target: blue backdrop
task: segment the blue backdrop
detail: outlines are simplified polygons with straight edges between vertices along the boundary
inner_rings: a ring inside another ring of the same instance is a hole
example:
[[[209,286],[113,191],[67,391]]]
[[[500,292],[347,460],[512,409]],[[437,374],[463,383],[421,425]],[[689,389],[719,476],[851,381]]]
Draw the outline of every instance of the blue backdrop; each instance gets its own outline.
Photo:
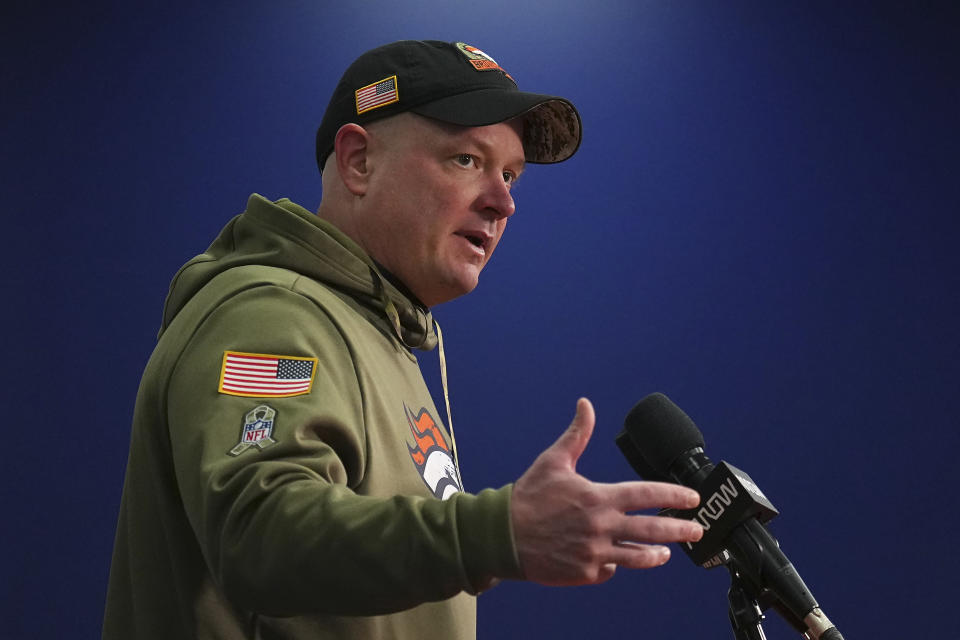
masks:
[[[631,405],[653,390],[666,392],[700,424],[711,455],[748,471],[782,512],[771,528],[832,619],[850,638],[893,637],[901,624],[916,638],[949,636],[956,590],[951,549],[960,387],[958,216],[958,13],[953,2],[529,2],[282,2],[6,2],[0,18],[5,270],[3,490],[0,639],[98,638],[136,387],[155,338],[168,281],[180,264],[201,251],[253,191],[315,207],[321,197],[312,139],[333,86],[346,65],[365,49],[400,38],[463,40],[489,52],[527,89],[568,96],[580,107],[586,134],[575,159],[554,167],[532,167],[516,189],[518,210],[477,292],[435,309],[447,342],[452,399],[465,481],[474,490],[513,481],[570,421],[577,396],[591,397],[600,422],[579,469],[594,480],[617,481],[635,477],[612,441]],[[509,582],[480,597],[480,638],[729,638],[723,570],[703,571],[677,552],[668,566],[648,572],[621,571],[606,585],[565,590]],[[797,637],[785,624],[771,618],[765,628],[772,639]],[[435,353],[422,359],[434,390],[439,377]]]

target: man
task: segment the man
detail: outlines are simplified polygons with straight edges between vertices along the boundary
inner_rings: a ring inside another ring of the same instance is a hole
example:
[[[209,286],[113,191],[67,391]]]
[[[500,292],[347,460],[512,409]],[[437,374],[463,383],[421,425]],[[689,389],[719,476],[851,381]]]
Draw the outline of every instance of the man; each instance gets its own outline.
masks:
[[[571,427],[514,484],[473,494],[463,492],[453,439],[431,399],[410,349],[431,349],[437,344],[430,307],[471,291],[515,210],[509,190],[529,162],[557,162],[572,156],[580,142],[580,115],[565,99],[520,92],[508,74],[486,53],[462,43],[402,41],[365,53],[344,73],[316,135],[323,190],[318,216],[288,201],[251,196],[246,212],[232,220],[208,250],[182,267],[170,287],[159,341],[139,391],[105,615],[104,638],[472,638],[475,634],[475,595],[505,578],[560,585],[597,583],[610,578],[617,566],[640,568],[661,565],[670,555],[659,543],[699,539],[702,530],[692,522],[625,513],[655,507],[696,505],[697,494],[680,486],[640,482],[600,486],[575,473],[575,464],[594,429],[591,403],[581,398]]]

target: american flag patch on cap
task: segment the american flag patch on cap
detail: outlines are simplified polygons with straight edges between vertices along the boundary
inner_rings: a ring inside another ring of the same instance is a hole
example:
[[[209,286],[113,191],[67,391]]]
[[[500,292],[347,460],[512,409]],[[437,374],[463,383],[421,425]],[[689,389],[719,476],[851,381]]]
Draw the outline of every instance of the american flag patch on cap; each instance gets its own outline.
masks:
[[[303,357],[279,355],[260,354],[226,351],[223,360],[218,389],[220,393],[231,395],[251,397],[286,397],[306,394],[310,393],[314,379],[318,360],[314,357]]]
[[[397,82],[397,76],[393,75],[361,88],[355,92],[356,104],[356,110],[358,115],[371,110],[399,101]]]

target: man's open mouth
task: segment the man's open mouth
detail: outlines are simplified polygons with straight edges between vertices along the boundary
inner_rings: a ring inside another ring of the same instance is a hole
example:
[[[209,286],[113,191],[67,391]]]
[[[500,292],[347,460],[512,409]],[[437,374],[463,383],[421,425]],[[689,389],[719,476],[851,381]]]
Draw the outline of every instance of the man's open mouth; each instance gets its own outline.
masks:
[[[471,232],[459,232],[458,235],[466,239],[475,246],[483,250],[486,250],[488,240],[485,235]]]
[[[481,247],[479,248],[484,248],[484,242],[483,238],[478,236],[472,235],[467,235],[466,238],[472,243],[476,246]]]

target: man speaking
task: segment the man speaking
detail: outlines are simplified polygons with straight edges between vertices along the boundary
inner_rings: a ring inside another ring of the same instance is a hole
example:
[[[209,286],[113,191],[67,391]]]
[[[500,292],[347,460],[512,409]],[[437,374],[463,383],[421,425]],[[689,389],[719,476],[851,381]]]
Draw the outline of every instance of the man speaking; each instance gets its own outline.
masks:
[[[520,91],[507,71],[486,52],[462,42],[400,41],[364,53],[342,75],[317,132],[317,159],[322,173],[322,200],[316,214],[289,201],[250,196],[246,211],[232,219],[207,250],[183,266],[171,282],[158,342],[139,389],[107,599],[103,638],[304,639],[309,638],[458,639],[475,637],[475,595],[504,579],[523,579],[550,585],[580,585],[607,581],[618,567],[650,569],[670,557],[664,543],[698,540],[702,532],[695,522],[627,513],[660,507],[690,508],[698,503],[696,491],[658,482],[593,483],[574,469],[595,427],[593,407],[580,398],[571,426],[513,484],[472,494],[464,491],[450,422],[435,408],[411,350],[441,348],[430,308],[473,290],[515,210],[510,188],[530,163],[559,163],[574,154],[581,140],[580,116],[566,99]]]

